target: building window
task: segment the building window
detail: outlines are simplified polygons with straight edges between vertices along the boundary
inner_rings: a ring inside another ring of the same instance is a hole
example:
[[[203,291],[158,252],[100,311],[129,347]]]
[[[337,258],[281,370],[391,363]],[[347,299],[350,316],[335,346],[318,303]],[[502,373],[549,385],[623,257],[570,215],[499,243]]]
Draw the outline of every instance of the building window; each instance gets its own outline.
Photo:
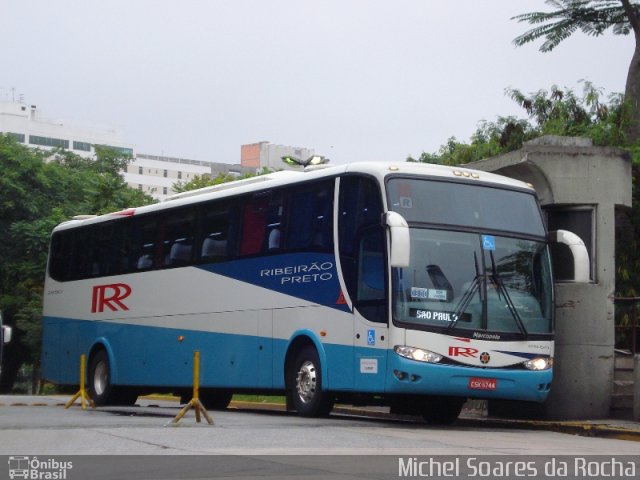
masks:
[[[133,156],[133,150],[130,148],[119,147],[107,145],[100,145],[98,146],[110,149],[111,149],[120,154],[126,156]]]
[[[17,133],[7,132],[6,135],[11,138],[15,139],[17,142],[21,143],[25,143],[25,134],[21,134]]]
[[[182,179],[182,172],[180,171],[178,171],[178,179]]]
[[[91,144],[86,142],[73,141],[73,149],[76,150],[87,151],[87,152],[91,151]]]
[[[168,175],[168,170],[165,169],[163,172],[163,176],[166,178]]]
[[[163,195],[167,195],[168,194],[168,190],[167,187],[163,187]]]
[[[138,169],[138,174],[142,175],[143,173],[143,167],[139,166]]]
[[[29,135],[29,144],[45,146],[50,147],[60,147],[65,149],[69,149],[69,141],[67,140],[48,137],[44,137],[32,135]]]
[[[142,184],[138,184],[138,190],[142,191],[143,190],[143,186]]]

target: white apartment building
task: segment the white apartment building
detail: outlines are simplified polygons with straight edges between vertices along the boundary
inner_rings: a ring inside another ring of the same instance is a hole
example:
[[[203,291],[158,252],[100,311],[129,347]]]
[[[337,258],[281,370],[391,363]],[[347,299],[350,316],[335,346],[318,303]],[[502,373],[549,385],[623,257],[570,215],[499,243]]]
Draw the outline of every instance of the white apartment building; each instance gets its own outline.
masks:
[[[240,165],[236,165],[195,160],[173,157],[136,153],[133,162],[129,164],[124,175],[126,180],[131,187],[139,189],[158,199],[162,199],[173,193],[172,186],[177,182],[188,182],[196,176],[210,175],[214,177],[223,174],[241,175],[247,173],[256,173],[256,168],[245,168]]]
[[[243,174],[249,172],[255,172],[257,168],[246,168],[242,166],[139,153],[135,152],[133,145],[123,141],[121,134],[115,130],[108,128],[87,127],[44,117],[35,105],[30,105],[20,101],[0,101],[0,133],[8,134],[21,143],[33,148],[48,150],[58,147],[66,149],[86,158],[95,156],[95,145],[102,145],[114,148],[132,156],[133,160],[123,174],[125,180],[131,187],[139,189],[160,200],[173,193],[172,187],[177,181],[188,182],[196,176],[209,175],[216,176],[221,173]]]
[[[6,133],[27,146],[48,150],[58,147],[64,148],[84,157],[91,157],[95,154],[94,145],[103,145],[118,149],[125,153],[133,155],[133,146],[122,141],[121,136],[116,130],[105,128],[89,128],[60,120],[43,117],[35,105],[29,105],[22,102],[14,102],[0,101],[0,133]]]

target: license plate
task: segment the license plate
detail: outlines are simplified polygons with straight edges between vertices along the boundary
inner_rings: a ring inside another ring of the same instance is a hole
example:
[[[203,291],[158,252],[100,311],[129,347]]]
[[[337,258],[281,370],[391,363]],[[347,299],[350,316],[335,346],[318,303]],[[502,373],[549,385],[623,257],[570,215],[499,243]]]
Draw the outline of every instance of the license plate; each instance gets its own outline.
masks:
[[[484,378],[473,377],[469,379],[468,388],[476,390],[497,390],[497,379],[489,378]]]

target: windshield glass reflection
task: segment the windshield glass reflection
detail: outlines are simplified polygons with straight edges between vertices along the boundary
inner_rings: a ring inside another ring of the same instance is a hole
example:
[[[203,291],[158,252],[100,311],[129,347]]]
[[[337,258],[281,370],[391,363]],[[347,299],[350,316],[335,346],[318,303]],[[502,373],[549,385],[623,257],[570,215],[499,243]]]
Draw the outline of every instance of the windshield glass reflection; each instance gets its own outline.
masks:
[[[551,333],[552,329],[552,296],[548,250],[543,242],[472,233],[412,228],[411,233],[411,263],[408,268],[394,269],[394,320],[424,329],[452,331],[462,329],[523,335]]]

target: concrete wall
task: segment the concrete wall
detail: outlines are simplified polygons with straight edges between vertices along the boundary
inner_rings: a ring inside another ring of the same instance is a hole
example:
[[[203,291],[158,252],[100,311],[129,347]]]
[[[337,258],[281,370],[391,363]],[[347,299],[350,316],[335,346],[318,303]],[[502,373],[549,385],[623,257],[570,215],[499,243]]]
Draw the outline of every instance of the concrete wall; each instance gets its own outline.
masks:
[[[593,278],[590,284],[556,283],[556,344],[553,386],[549,398],[541,408],[532,408],[545,417],[566,419],[607,418],[609,413],[614,364],[614,307],[612,298],[615,290],[615,210],[619,208],[631,206],[631,164],[628,154],[621,149],[592,147],[589,140],[563,137],[543,137],[525,145],[521,150],[467,165],[472,168],[501,174],[532,183],[537,190],[543,210],[572,207],[592,208],[594,212],[594,243],[592,263]]]

